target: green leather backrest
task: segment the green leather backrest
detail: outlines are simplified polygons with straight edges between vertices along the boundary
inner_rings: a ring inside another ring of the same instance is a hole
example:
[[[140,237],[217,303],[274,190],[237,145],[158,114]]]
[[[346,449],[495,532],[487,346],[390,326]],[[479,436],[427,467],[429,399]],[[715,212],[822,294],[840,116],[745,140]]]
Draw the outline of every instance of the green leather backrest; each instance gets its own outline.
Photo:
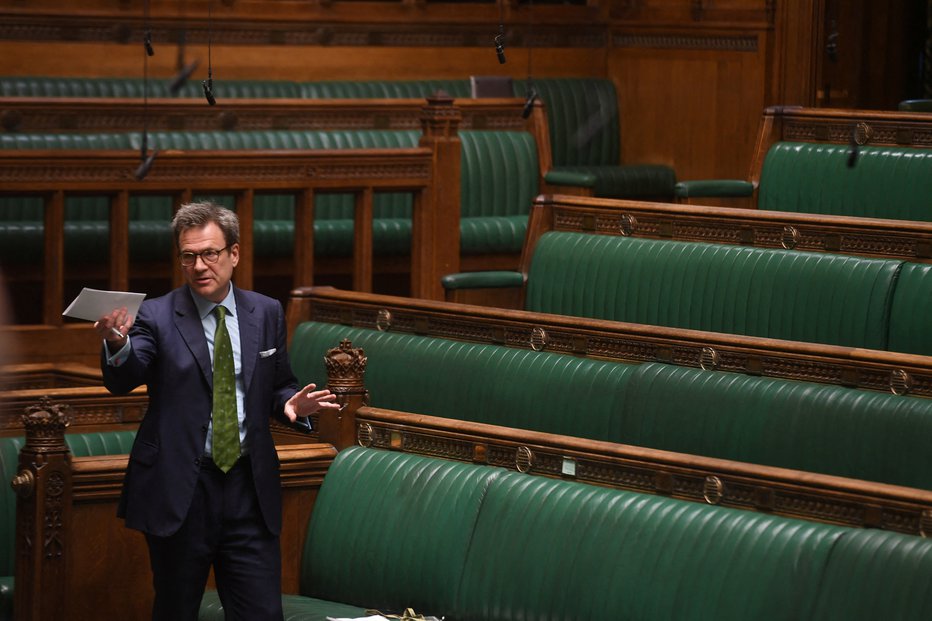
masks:
[[[25,134],[7,133],[0,133],[0,148],[5,150],[14,149],[24,150],[29,149],[91,149],[95,150],[122,149],[134,148],[134,135],[125,133],[48,133],[44,134],[34,133]],[[139,148],[137,140],[135,148]]]
[[[819,253],[564,232],[547,232],[536,244],[527,283],[526,310],[719,332],[878,349],[885,349],[893,287],[901,262]]]
[[[469,80],[433,80],[428,79],[403,81],[385,80],[325,81],[298,82],[299,96],[308,99],[343,99],[424,98],[442,91],[454,98],[469,97],[471,92]]]
[[[873,621],[879,619],[915,620],[932,618],[932,540],[886,531],[850,529],[838,541],[831,552],[825,574],[821,580],[816,606],[812,618],[821,621]]]
[[[80,97],[141,98],[147,93],[150,98],[162,98],[173,97],[169,88],[172,79],[151,79],[147,85],[142,78],[91,78],[10,76],[0,78],[0,97]],[[297,82],[262,80],[233,80],[213,79],[212,91],[218,101],[227,98],[300,98]],[[204,99],[200,78],[189,80],[174,97]]]
[[[639,366],[629,377],[622,407],[617,412],[619,436],[613,441],[685,453],[840,476],[932,490],[932,451],[927,450],[932,431],[932,399],[904,396],[838,386],[705,370],[650,362]]]
[[[15,570],[15,537],[16,497],[9,484],[18,471],[19,453],[25,442],[25,438],[21,436],[0,438],[0,480],[6,483],[0,487],[0,576],[13,575]],[[109,432],[65,434],[66,445],[75,457],[96,455],[128,454],[135,436],[135,431],[115,431]]]
[[[617,430],[613,428],[629,374],[637,367],[627,364],[438,338],[357,328],[336,324],[306,322],[297,326],[292,339],[290,352],[292,367],[301,382],[322,384],[327,380],[323,356],[345,338],[363,349],[368,359],[365,381],[372,406],[444,417],[602,440],[617,437]],[[585,405],[580,405],[580,395],[585,395]]]
[[[421,614],[442,614],[455,599],[480,506],[489,484],[503,472],[498,469],[398,453],[353,447],[340,452],[329,469],[314,506],[302,558],[300,591],[304,595],[388,611],[399,611],[411,606]]]
[[[462,146],[461,217],[528,216],[531,205],[538,192],[538,160],[536,144],[532,135],[527,132],[497,131],[465,131],[460,134]]]
[[[932,150],[904,147],[860,147],[860,154],[854,167],[847,167],[850,146],[833,144],[778,142],[771,147],[765,159],[760,181],[758,207],[765,210],[927,221],[932,221]]]
[[[908,263],[903,266],[898,277],[894,293],[890,317],[889,350],[926,355],[932,355],[932,315],[932,265]]]
[[[546,107],[550,137],[553,166],[581,166],[618,165],[620,161],[620,125],[616,90],[611,80],[596,78],[534,78],[532,83]],[[526,81],[518,80],[513,83],[513,89],[517,97],[526,97]]]
[[[493,481],[483,501],[467,560],[457,605],[447,615],[460,621],[499,621],[601,619],[644,621],[742,621],[797,620],[810,618],[828,557],[843,528],[763,514],[508,472]]]
[[[25,443],[25,437],[0,437],[0,481],[5,482],[0,488],[0,576],[10,576],[15,574],[15,531],[16,509],[16,496],[9,484],[18,472],[19,451]]]

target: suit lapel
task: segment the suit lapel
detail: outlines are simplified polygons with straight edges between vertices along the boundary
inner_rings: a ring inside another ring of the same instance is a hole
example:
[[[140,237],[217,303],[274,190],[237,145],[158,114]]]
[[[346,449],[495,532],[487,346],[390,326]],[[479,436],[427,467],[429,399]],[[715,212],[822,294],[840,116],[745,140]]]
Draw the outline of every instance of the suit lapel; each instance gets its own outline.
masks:
[[[237,309],[239,328],[241,355],[241,362],[243,375],[244,391],[248,395],[258,356],[260,329],[260,321],[255,304],[239,289],[234,286],[234,293]]]
[[[190,292],[186,286],[175,290],[174,301],[175,325],[198,364],[204,378],[208,385],[212,387],[212,369],[207,342],[204,331],[202,322]]]

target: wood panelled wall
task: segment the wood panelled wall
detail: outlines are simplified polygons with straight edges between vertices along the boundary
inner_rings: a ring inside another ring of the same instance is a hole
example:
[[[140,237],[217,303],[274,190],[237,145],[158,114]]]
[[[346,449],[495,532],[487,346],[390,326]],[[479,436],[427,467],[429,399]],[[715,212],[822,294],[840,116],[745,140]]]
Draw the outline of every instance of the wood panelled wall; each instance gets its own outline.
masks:
[[[483,2],[412,0],[150,0],[150,20],[157,54],[150,59],[150,76],[167,79],[176,71],[180,35],[185,34],[185,57],[202,61],[194,79],[207,77],[207,37],[211,37],[214,80],[256,78],[298,80],[461,78],[471,75],[507,74],[516,77],[594,76],[612,78],[618,87],[624,161],[673,164],[680,178],[746,177],[757,127],[764,105],[784,104],[890,107],[904,97],[905,63],[910,62],[894,34],[911,19],[906,0],[878,3],[867,0],[601,0],[491,0]],[[144,3],[140,0],[0,0],[0,75],[142,76]],[[507,64],[499,64],[492,44],[500,23],[505,24]],[[838,43],[841,59],[831,60],[826,50],[832,39]]]

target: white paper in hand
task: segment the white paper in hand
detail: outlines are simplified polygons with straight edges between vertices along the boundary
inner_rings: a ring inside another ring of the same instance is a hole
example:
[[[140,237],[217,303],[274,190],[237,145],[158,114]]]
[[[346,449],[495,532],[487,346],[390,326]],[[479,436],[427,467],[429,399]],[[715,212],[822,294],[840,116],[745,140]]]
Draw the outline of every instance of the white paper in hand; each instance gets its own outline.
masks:
[[[114,310],[126,307],[128,315],[135,318],[139,308],[146,294],[130,292],[98,290],[85,287],[64,311],[63,316],[92,321],[98,321],[102,316],[110,314]]]

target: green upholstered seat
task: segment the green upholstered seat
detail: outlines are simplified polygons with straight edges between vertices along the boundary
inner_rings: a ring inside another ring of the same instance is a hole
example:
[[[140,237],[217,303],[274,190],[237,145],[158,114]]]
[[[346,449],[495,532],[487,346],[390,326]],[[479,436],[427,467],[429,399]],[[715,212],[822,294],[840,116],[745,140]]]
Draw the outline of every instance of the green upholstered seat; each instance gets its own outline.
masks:
[[[879,349],[886,349],[889,307],[900,262],[811,252],[795,252],[724,245],[560,232],[544,233],[535,248],[527,283],[526,310],[737,334]]]
[[[20,76],[0,77],[0,97],[66,97],[81,98],[94,97],[117,98],[141,98],[147,93],[150,98],[162,98],[171,97],[203,99],[204,95],[199,79],[189,81],[173,96],[169,88],[171,80],[152,79],[146,84],[142,78],[91,78]],[[298,85],[294,82],[266,80],[230,80],[214,79],[211,89],[217,100],[228,98],[300,98]]]
[[[616,412],[618,435],[613,441],[666,450],[932,490],[932,455],[926,448],[932,433],[932,399],[904,396],[830,385],[705,370],[648,362],[636,368],[627,382],[623,405]]]
[[[19,470],[19,453],[25,443],[25,438],[21,436],[0,438],[0,480],[8,482],[0,488],[0,621],[12,621],[14,591],[15,551],[16,496],[9,484]],[[135,431],[115,431],[105,432],[65,434],[66,444],[74,457],[128,453],[135,438]]]
[[[425,80],[368,80],[346,81],[311,81],[298,83],[299,96],[306,99],[386,99],[425,98],[441,91],[454,98],[470,97],[470,86],[468,80],[423,79]]]
[[[927,579],[932,573],[932,550],[927,539],[906,536],[896,533],[871,530],[852,530],[846,532],[834,546],[822,579],[812,618],[821,621],[872,621],[878,619],[912,620],[929,618],[932,612],[932,583]]]
[[[848,167],[850,147],[846,145],[780,142],[771,147],[765,159],[760,181],[758,208],[767,210],[909,220],[932,221],[932,150],[906,147],[862,147],[855,166]]]
[[[314,507],[301,562],[300,595],[282,596],[288,621],[324,621],[325,617],[361,616],[367,608],[396,613],[410,606],[419,613],[466,621],[625,619],[633,621],[746,621],[820,621],[824,619],[924,619],[932,617],[932,542],[912,535],[856,529],[522,474],[481,465],[447,461],[409,454],[354,447],[341,451],[328,471]],[[223,614],[214,592],[204,596],[200,620],[219,621]]]
[[[546,106],[551,146],[552,166],[546,180],[555,183],[590,187],[595,196],[619,198],[671,198],[676,180],[675,172],[671,167],[658,164],[621,163],[621,126],[616,89],[611,80],[596,78],[541,78],[533,80],[533,87]],[[525,97],[527,92],[526,81],[514,81],[515,96]]]
[[[304,322],[297,327],[292,338],[290,350],[292,366],[300,381],[327,376],[323,361],[326,351],[346,339],[365,351],[368,358],[366,382],[372,406],[444,417],[609,441],[619,435],[614,422],[634,365],[503,347],[315,322]],[[586,405],[582,412],[578,407],[580,395],[585,395]]]
[[[461,583],[455,618],[472,620],[571,619],[624,619],[650,621],[777,619],[795,621],[808,618],[819,589],[819,578],[842,529],[824,525],[545,478],[510,473],[495,480],[484,499]]]
[[[927,355],[932,355],[932,333],[929,312],[932,307],[932,265],[907,263],[903,267],[898,276],[891,307],[888,350]]]

